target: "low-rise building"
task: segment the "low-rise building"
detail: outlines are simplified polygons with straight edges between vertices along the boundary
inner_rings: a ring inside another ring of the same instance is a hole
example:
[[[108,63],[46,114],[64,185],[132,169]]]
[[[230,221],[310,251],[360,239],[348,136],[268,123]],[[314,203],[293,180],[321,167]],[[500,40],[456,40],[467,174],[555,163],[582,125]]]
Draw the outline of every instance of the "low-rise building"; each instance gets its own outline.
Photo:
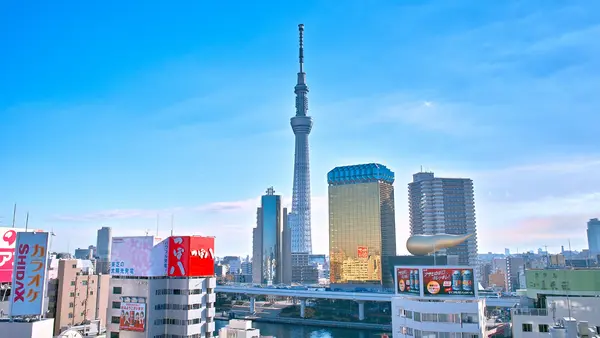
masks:
[[[245,320],[239,320],[233,319],[229,321],[227,326],[219,330],[219,338],[260,338],[260,330],[258,329],[252,328],[252,322]]]

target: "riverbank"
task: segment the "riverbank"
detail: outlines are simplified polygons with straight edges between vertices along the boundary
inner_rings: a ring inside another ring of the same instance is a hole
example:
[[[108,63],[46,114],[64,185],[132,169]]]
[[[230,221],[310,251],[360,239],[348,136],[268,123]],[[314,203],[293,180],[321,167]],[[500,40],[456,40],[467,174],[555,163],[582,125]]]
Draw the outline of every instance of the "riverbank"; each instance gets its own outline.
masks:
[[[390,332],[392,331],[392,325],[376,324],[357,322],[342,322],[322,320],[309,319],[293,318],[271,317],[247,316],[240,316],[235,319],[244,319],[259,322],[281,324],[304,325],[319,327],[341,328],[348,329],[370,330]],[[215,316],[215,320],[219,320],[228,321],[230,317],[219,315]]]

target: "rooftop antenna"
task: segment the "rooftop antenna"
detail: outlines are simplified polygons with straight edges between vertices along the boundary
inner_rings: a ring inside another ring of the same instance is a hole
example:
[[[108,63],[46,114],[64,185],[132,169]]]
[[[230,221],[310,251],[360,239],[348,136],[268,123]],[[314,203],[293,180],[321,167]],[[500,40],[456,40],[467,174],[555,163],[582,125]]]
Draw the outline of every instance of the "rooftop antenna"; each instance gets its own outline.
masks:
[[[300,24],[298,25],[299,31],[299,63],[300,69],[299,67],[300,73],[304,73],[303,68],[304,55],[303,50],[303,40],[304,24]]]
[[[16,215],[17,205],[15,202],[13,212],[12,229],[13,228],[15,227]]]
[[[174,222],[174,214],[172,214],[171,217],[171,233],[170,231],[171,236],[173,236]]]
[[[30,212],[27,212],[26,221],[25,228],[26,233],[28,229],[29,213]]]
[[[423,170],[423,165],[421,165],[420,167],[420,171],[422,174]]]

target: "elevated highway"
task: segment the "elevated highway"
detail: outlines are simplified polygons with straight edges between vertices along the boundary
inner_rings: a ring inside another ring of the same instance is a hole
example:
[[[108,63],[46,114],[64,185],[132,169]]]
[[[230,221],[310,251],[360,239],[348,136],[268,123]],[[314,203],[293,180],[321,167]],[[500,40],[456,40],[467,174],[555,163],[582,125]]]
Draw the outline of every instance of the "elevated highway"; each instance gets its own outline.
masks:
[[[284,297],[295,297],[303,299],[328,299],[351,300],[359,303],[367,301],[382,302],[390,302],[394,294],[388,293],[358,292],[322,291],[316,291],[297,289],[269,288],[264,288],[244,286],[218,285],[214,291],[221,293],[242,294],[250,296],[265,295]],[[516,297],[504,297],[498,298],[486,297],[486,306],[495,307],[512,307],[518,304],[521,298]]]

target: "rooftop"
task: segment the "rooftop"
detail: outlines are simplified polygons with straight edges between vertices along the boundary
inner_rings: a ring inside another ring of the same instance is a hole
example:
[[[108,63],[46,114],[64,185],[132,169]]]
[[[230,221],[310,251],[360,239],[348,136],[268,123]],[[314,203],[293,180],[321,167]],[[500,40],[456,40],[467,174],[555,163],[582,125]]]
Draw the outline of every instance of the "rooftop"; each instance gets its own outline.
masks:
[[[383,181],[392,184],[394,181],[394,173],[384,165],[376,163],[370,163],[368,164],[364,164],[344,166],[336,167],[327,174],[328,184],[333,185],[350,184],[372,182]]]

